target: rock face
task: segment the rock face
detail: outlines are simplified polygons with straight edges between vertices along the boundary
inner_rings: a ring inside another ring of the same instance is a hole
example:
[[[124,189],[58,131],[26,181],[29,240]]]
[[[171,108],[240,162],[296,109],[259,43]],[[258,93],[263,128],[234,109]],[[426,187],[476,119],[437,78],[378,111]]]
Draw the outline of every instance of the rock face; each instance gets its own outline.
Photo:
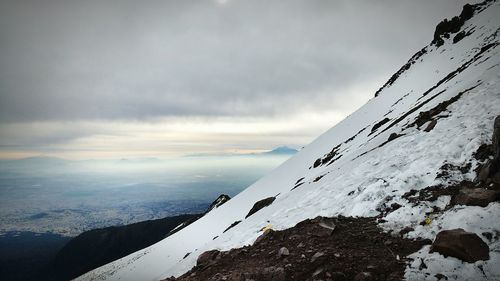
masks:
[[[217,258],[220,254],[220,251],[216,250],[212,250],[202,253],[197,259],[197,266],[204,267],[205,267],[213,263]]]
[[[500,200],[500,192],[495,190],[490,190],[482,188],[464,188],[460,190],[460,192],[454,199],[454,203],[460,205],[477,206],[486,207],[489,203]]]
[[[493,160],[493,172],[498,173],[500,169],[500,115],[495,118],[494,125],[493,135],[492,140]]]
[[[465,230],[458,228],[460,229],[447,230],[439,232],[431,248],[431,252],[437,252],[445,256],[449,256],[457,258],[467,262],[473,263],[479,260],[489,260],[489,247],[479,236],[474,233],[463,231]]]
[[[257,212],[263,208],[268,206],[272,204],[274,202],[275,198],[276,197],[270,197],[266,198],[256,202],[248,213],[245,218],[247,218],[253,214]]]
[[[436,126],[437,122],[437,120],[432,120],[424,130],[425,132],[429,132]]]
[[[439,23],[436,27],[434,35],[433,43],[437,46],[441,46],[444,42],[443,38],[449,38],[451,33],[457,33],[466,21],[472,17],[475,9],[473,5],[465,4],[460,15],[452,18],[451,20],[445,19]]]
[[[211,211],[211,210],[219,207],[231,199],[230,196],[229,196],[225,194],[221,194],[215,201],[213,201],[206,211],[205,214]]]
[[[493,126],[493,156],[497,163],[500,162],[500,115],[498,115],[495,119],[495,123]]]

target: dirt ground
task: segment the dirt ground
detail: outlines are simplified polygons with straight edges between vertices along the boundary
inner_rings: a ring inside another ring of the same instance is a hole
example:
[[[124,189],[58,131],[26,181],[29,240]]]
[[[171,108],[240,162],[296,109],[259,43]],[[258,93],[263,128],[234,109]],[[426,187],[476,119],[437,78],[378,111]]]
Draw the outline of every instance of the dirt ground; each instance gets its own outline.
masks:
[[[193,269],[177,279],[171,278],[165,280],[188,281],[214,281],[219,280],[258,281],[271,280],[275,281],[296,280],[402,280],[407,260],[404,257],[418,250],[425,244],[430,244],[431,240],[423,240],[415,241],[402,238],[399,234],[392,235],[383,232],[376,224],[376,218],[361,218],[343,217],[327,218],[319,217],[314,219],[301,222],[294,227],[283,231],[270,231],[262,235],[253,245],[224,252],[215,251],[200,261]]]

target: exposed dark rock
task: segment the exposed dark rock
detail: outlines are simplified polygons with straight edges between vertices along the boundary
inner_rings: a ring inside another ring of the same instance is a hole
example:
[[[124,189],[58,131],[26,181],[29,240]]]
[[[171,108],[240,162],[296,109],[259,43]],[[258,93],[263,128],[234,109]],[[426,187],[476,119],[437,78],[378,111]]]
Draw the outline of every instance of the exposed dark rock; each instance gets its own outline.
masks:
[[[498,172],[500,164],[500,115],[495,118],[494,125],[494,127],[492,141],[493,161],[494,166],[495,164],[494,171]]]
[[[297,184],[290,190],[293,190],[304,184],[304,182],[301,182]]]
[[[330,234],[334,231],[336,226],[335,224],[335,220],[333,219],[326,218],[322,218],[318,223],[319,226],[330,231]]]
[[[493,236],[491,232],[483,232],[482,235],[490,241],[492,240]]]
[[[379,212],[380,212],[380,217],[384,217],[390,213],[402,207],[403,206],[397,203],[393,203],[390,205],[388,205],[388,201],[389,201],[394,197],[386,197],[384,201],[380,206],[375,209]]]
[[[433,128],[434,130],[435,125],[437,124],[437,120],[432,120],[427,126],[424,130],[426,132],[430,132]]]
[[[465,69],[471,64],[477,60],[482,57],[482,53],[483,53],[499,44],[500,43],[491,43],[481,48],[481,51],[472,58],[453,71],[448,74],[434,85],[423,93],[421,98],[426,96],[442,84],[448,81],[460,73]],[[388,126],[382,130],[379,134],[384,132],[400,122],[410,115],[435,98],[447,90],[442,90],[426,100],[409,110],[404,114],[399,117],[395,120]],[[477,87],[480,83],[467,89],[457,94],[453,99],[457,99],[461,97],[465,93]]]
[[[346,144],[352,141],[353,140],[362,132],[367,128],[369,127],[367,126],[363,128],[354,135],[346,140],[345,142],[344,140],[344,144]]]
[[[333,159],[334,157],[338,155],[338,152],[340,148],[341,144],[340,144],[336,146],[327,154],[326,154],[321,158],[316,159],[313,165],[313,168],[315,168],[321,165],[329,164],[327,165],[329,165],[340,158],[343,155],[339,155],[337,158]]]
[[[435,277],[436,277],[438,281],[441,280],[448,280],[448,277],[440,273],[436,274],[435,273]]]
[[[371,132],[370,134],[374,132],[379,128],[391,120],[388,118],[384,118],[384,119],[378,122],[372,127]]]
[[[240,220],[238,221],[233,222],[230,226],[223,231],[223,233],[227,232],[227,231],[237,225],[242,221]]]
[[[376,147],[378,148],[382,147],[388,143],[402,136],[404,136],[404,134],[391,133],[387,140],[382,143],[378,146]]]
[[[457,33],[466,21],[472,17],[474,13],[475,7],[474,5],[466,4],[463,9],[460,15],[452,18],[451,20],[445,19],[439,23],[436,27],[432,43],[439,47],[444,43],[443,38],[450,38],[450,33]]]
[[[406,228],[401,229],[399,233],[400,233],[401,236],[403,236],[408,233],[415,230],[413,229],[415,228],[409,227],[404,227]]]
[[[461,166],[448,163],[445,162],[440,168],[438,174],[436,175],[436,179],[444,179],[442,180],[448,179],[453,177],[453,174],[458,173],[464,174],[469,172],[471,168],[471,163],[467,163],[467,164]]]
[[[285,257],[290,255],[289,250],[285,247],[281,247],[278,252],[278,256],[281,258]]]
[[[395,133],[391,133],[387,141],[388,142],[389,142],[401,136],[402,136],[402,135]]]
[[[304,177],[299,178],[296,182],[295,185],[299,184],[300,182],[304,180]]]
[[[262,271],[252,275],[253,274],[249,275],[252,279],[260,281],[284,281],[286,280],[285,275],[285,271],[283,267],[279,267],[271,266],[263,269],[262,270]]]
[[[492,144],[488,145],[484,144],[480,146],[474,155],[476,159],[481,160],[489,159],[482,164],[478,167],[477,172],[477,177],[476,181],[485,182],[492,181],[500,185],[500,115],[495,118],[493,131],[492,138]]]
[[[418,117],[415,119],[414,123],[409,126],[415,125],[420,128],[421,126],[430,121],[435,121],[434,117],[446,110],[448,106],[454,103],[459,100],[459,99],[463,94],[472,89],[476,87],[474,87],[462,92],[461,92],[448,100],[442,102],[437,105],[431,109],[427,111],[423,111],[419,113]]]
[[[483,145],[480,145],[476,152],[474,153],[474,157],[476,160],[483,161],[489,158],[489,156],[493,154],[492,149],[492,145],[485,144],[481,144]]]
[[[312,181],[314,182],[318,182],[322,177],[323,179],[324,175],[321,175],[317,177]]]
[[[217,258],[220,257],[220,251],[216,250],[211,250],[203,253],[198,256],[196,265],[200,267],[205,267],[214,263]]]
[[[425,201],[433,202],[439,197],[444,195],[448,195],[453,196],[458,194],[460,187],[465,186],[474,186],[469,182],[465,182],[457,185],[451,186],[435,185],[437,186],[430,186],[420,190],[411,190],[403,195],[402,198],[407,199],[410,203],[417,204],[420,202]]]
[[[267,198],[266,198],[256,202],[248,213],[245,218],[247,218],[253,214],[257,212],[263,208],[268,206],[272,204],[276,198],[274,197],[269,197]]]
[[[213,201],[206,211],[205,213],[207,213],[211,211],[211,210],[219,207],[231,199],[230,196],[229,196],[225,194],[221,194],[215,201]]]
[[[468,32],[462,31],[458,33],[454,36],[453,41],[454,44],[459,42],[460,41],[464,38],[470,35],[471,33],[472,35],[472,32]]]
[[[316,252],[311,258],[310,262],[313,263],[317,260],[319,260],[317,259],[326,255],[322,252]]]
[[[436,238],[431,247],[431,252],[438,252],[446,257],[449,256],[457,258],[470,263],[480,260],[489,260],[489,247],[479,236],[474,233],[464,231],[464,230],[460,228],[458,229],[448,230],[442,231],[437,234]]]
[[[500,201],[500,192],[496,190],[490,190],[482,188],[462,188],[460,191],[453,199],[454,204],[460,205],[477,206],[486,207],[490,203],[496,201]]]
[[[384,88],[387,88],[393,84],[399,77],[402,74],[407,70],[410,69],[411,65],[415,63],[420,57],[426,53],[427,53],[427,47],[424,47],[410,58],[407,63],[402,66],[396,73],[392,75],[388,81],[380,88],[376,91],[375,96],[376,98]]]

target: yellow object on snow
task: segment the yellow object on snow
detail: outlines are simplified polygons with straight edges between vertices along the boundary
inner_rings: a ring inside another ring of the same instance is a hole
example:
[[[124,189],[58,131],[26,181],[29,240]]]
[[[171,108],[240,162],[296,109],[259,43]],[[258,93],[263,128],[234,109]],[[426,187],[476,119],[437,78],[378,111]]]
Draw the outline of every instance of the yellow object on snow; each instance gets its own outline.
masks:
[[[272,226],[273,228],[272,224],[268,224],[260,230],[263,232],[266,232],[268,230],[272,230]]]
[[[430,217],[426,217],[424,221],[425,225],[430,225],[432,223],[432,219]]]

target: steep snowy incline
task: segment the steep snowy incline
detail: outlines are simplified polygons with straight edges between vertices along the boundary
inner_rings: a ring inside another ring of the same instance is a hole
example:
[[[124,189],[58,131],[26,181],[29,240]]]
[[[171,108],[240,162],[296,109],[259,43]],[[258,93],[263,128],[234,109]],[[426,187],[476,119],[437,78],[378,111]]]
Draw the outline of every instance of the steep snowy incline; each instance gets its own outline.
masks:
[[[388,230],[398,231],[404,227],[414,227],[407,237],[423,237],[433,239],[439,230],[459,227],[478,233],[499,231],[500,217],[500,203],[494,202],[485,207],[458,206],[443,210],[450,200],[450,196],[442,196],[432,202],[421,202],[415,206],[402,196],[410,190],[420,190],[433,185],[448,185],[464,180],[474,180],[474,170],[480,163],[472,156],[481,144],[490,142],[494,118],[500,114],[500,52],[498,33],[500,26],[500,6],[498,2],[488,2],[474,7],[474,16],[466,21],[460,29],[464,36],[461,40],[454,39],[458,32],[443,37],[443,44],[431,44],[423,49],[397,77],[361,108],[321,136],[275,170],[220,207],[215,209],[191,225],[156,244],[83,275],[80,280],[159,280],[173,275],[178,276],[192,268],[200,254],[211,249],[225,250],[253,243],[266,225],[271,224],[274,229],[286,229],[305,219],[319,216],[377,216],[382,206],[397,203],[404,206],[387,216],[381,226]],[[410,280],[431,276],[444,271],[450,279],[466,276],[477,280],[500,279],[500,241],[485,241],[491,249],[490,260],[467,264],[457,259],[444,257],[436,253],[429,254],[426,247],[414,255],[426,261],[427,269],[417,269],[414,264],[408,265],[406,273]],[[446,180],[437,176],[445,163],[459,167],[468,166],[466,173],[452,173]],[[276,196],[272,204],[245,218],[256,201]],[[442,209],[434,215],[432,225],[421,225],[429,210]],[[225,232],[236,221],[242,221]]]

